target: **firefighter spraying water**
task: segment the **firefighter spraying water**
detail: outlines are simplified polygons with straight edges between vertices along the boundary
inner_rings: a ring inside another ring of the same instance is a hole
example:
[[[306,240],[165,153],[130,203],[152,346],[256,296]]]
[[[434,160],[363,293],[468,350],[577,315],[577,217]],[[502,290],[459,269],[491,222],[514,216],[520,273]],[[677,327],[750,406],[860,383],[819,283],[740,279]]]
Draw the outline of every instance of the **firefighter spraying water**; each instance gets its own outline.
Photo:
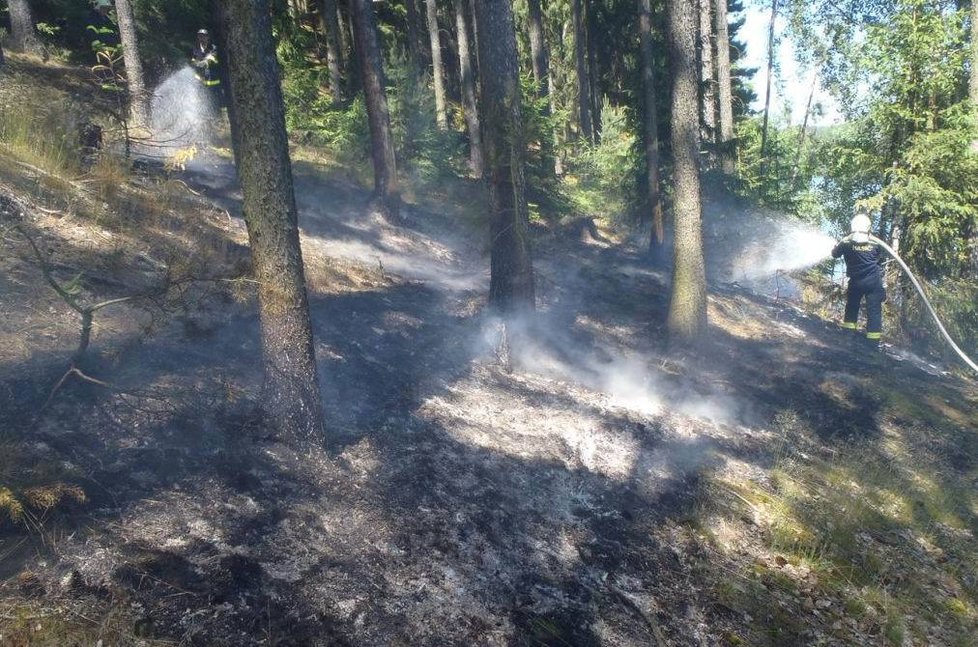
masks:
[[[845,257],[849,284],[843,327],[856,330],[856,323],[861,302],[865,299],[867,310],[867,327],[866,338],[872,344],[878,344],[882,333],[882,305],[885,295],[882,283],[882,274],[880,264],[882,250],[892,257],[906,274],[920,296],[942,335],[959,357],[974,371],[978,373],[978,366],[953,340],[943,325],[918,280],[896,251],[884,242],[870,233],[870,218],[864,213],[857,213],[850,223],[850,234],[843,238],[832,251],[832,258]]]

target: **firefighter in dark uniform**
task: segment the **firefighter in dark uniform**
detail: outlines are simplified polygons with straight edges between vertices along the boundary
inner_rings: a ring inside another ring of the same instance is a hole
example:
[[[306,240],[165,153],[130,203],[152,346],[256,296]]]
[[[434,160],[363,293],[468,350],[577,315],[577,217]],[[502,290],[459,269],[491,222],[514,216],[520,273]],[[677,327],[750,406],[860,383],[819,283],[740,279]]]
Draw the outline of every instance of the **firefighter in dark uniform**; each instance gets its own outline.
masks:
[[[868,216],[858,212],[851,222],[851,233],[840,241],[832,251],[832,258],[844,257],[849,279],[845,311],[842,327],[853,331],[857,330],[857,322],[861,302],[865,297],[867,316],[866,339],[871,346],[880,347],[882,332],[882,304],[885,298],[881,266],[882,250],[878,244],[871,242],[869,232],[871,224]]]
[[[216,113],[223,105],[223,94],[221,84],[221,73],[216,44],[212,43],[208,30],[200,29],[197,33],[196,43],[191,53],[191,64],[199,81],[208,93],[211,105]]]

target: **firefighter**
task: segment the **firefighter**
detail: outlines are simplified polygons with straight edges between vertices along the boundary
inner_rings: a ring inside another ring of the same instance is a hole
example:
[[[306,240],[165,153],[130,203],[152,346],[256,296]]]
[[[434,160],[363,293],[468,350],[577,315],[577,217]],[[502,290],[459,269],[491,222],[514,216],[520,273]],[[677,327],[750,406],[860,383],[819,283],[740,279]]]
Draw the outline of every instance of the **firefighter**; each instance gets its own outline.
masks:
[[[220,67],[216,45],[212,43],[210,33],[205,29],[200,29],[197,33],[196,43],[191,53],[191,64],[199,81],[209,94],[212,106],[217,111],[223,106]]]
[[[832,258],[844,257],[847,274],[849,278],[843,328],[856,331],[859,311],[862,300],[866,300],[867,321],[865,338],[870,346],[879,348],[881,344],[882,330],[882,304],[885,298],[881,265],[882,251],[879,245],[871,241],[869,234],[871,223],[867,214],[857,211],[850,224],[850,234],[840,240],[832,251]]]

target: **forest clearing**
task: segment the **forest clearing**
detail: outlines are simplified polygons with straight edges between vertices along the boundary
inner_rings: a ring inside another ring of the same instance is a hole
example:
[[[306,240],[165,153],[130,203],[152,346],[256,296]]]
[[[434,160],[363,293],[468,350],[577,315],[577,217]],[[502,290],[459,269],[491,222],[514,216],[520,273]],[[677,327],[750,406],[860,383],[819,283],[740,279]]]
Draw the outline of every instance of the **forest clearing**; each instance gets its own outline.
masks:
[[[906,58],[880,55],[871,82],[929,66],[900,104],[891,96],[833,128],[798,126],[748,107],[749,84],[719,60],[739,3],[557,0],[264,2],[11,0],[0,66],[0,645],[534,645],[558,646],[975,645],[978,631],[978,380],[966,361],[977,356],[978,219],[973,7],[968,3],[831,3],[876,51],[875,26],[911,30]],[[886,289],[879,322],[867,289],[868,320],[843,310],[858,281],[849,247],[868,250],[861,233],[899,249],[959,350],[950,349],[897,265],[871,261]],[[821,3],[775,3],[764,10],[793,17],[785,37],[819,39],[837,26]],[[844,44],[831,40],[822,74],[849,74]],[[959,52],[946,76],[927,57]],[[83,12],[101,45],[70,27]],[[142,62],[125,39],[139,36]]]

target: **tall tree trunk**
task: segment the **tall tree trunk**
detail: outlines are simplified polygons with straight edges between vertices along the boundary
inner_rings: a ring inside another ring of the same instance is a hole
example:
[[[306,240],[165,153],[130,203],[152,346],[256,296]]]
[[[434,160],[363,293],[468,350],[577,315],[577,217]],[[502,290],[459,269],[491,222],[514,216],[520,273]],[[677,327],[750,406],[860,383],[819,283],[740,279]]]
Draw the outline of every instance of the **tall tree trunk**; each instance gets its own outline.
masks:
[[[350,97],[361,92],[363,76],[361,69],[359,56],[356,51],[355,38],[355,29],[353,17],[354,13],[353,4],[356,0],[337,0],[337,17],[339,26],[341,50],[348,64],[346,89],[345,96]]]
[[[549,83],[549,52],[546,42],[541,5],[541,0],[528,0],[528,11],[529,37],[534,80],[540,97],[547,98],[550,92]]]
[[[652,25],[650,0],[638,0],[639,28],[644,105],[644,135],[646,162],[647,195],[652,217],[651,222],[650,252],[656,256],[660,255],[664,244],[664,221],[660,188],[659,161],[658,119],[655,95],[656,89],[654,73],[654,56],[652,38]]]
[[[970,35],[971,65],[969,84],[969,98],[974,106],[978,106],[978,0],[971,0],[971,13],[970,20],[971,24]]]
[[[465,0],[454,0],[454,6],[456,17],[457,36],[460,67],[460,77],[464,114],[469,136],[470,152],[470,165],[473,176],[481,179],[483,172],[483,159],[481,131],[476,98],[475,83],[472,65],[472,55],[470,49]]]
[[[342,75],[343,63],[343,54],[340,41],[340,28],[335,0],[319,0],[318,4],[320,19],[320,27],[325,37],[327,53],[327,61],[330,89],[330,93],[335,101],[341,101],[343,97]]]
[[[319,443],[323,440],[323,418],[311,324],[304,275],[278,65],[276,60],[268,0],[225,0],[230,92],[240,130],[239,172],[243,194],[243,214],[248,230],[258,294],[264,366],[263,407],[280,434],[296,444]]]
[[[375,206],[385,217],[397,219],[399,212],[400,200],[394,149],[382,62],[382,58],[371,0],[351,0],[351,10],[355,31],[355,43],[361,70],[362,81],[371,135],[371,143],[374,172],[374,192]]]
[[[529,218],[524,167],[524,137],[515,31],[510,0],[478,0],[475,4],[476,23],[479,31],[478,52],[481,91],[480,96],[489,193],[491,269],[489,301],[491,307],[502,313],[511,313],[533,309],[535,304],[534,280],[530,253],[528,225]]]
[[[672,104],[672,145],[674,160],[674,213],[675,225],[674,270],[667,328],[672,338],[689,343],[706,330],[707,321],[705,272],[701,228],[700,180],[698,162],[699,141],[697,73],[695,43],[697,28],[697,4],[683,0],[668,0],[671,68],[673,81]]]
[[[13,48],[20,51],[35,53],[41,51],[41,44],[36,33],[30,8],[27,0],[8,0],[8,8],[11,25],[11,35]]]
[[[715,0],[715,5],[717,68],[719,115],[719,148],[721,159],[721,168],[725,174],[730,175],[734,174],[734,154],[730,149],[734,138],[733,117],[732,76],[727,10],[727,0]]]
[[[762,170],[764,167],[764,159],[768,134],[768,128],[771,88],[773,73],[773,67],[775,44],[775,29],[777,12],[778,0],[772,0],[772,6],[769,33],[767,70],[767,74],[764,109],[763,113],[762,134],[760,150],[759,155],[761,159]]]
[[[137,30],[130,0],[115,0],[115,5],[123,54],[130,100],[131,119],[138,125],[147,125],[149,117],[148,96],[145,89],[144,74],[139,51]]]
[[[592,141],[596,143],[600,140],[601,130],[602,96],[597,58],[596,41],[594,37],[594,24],[592,9],[593,3],[585,2],[583,6],[584,10],[584,33],[587,49],[588,59],[587,68],[589,88],[587,93],[591,103],[591,117]]]
[[[430,45],[424,43],[423,32],[427,30],[423,27],[417,4],[417,0],[405,0],[406,12],[406,19],[408,43],[408,54],[416,70],[423,70],[427,65],[427,61],[426,50],[430,51]]]
[[[578,90],[579,125],[581,134],[589,143],[594,141],[592,122],[591,118],[590,77],[587,64],[588,60],[585,24],[586,16],[584,12],[583,0],[572,0],[572,5],[574,28],[575,54]]]
[[[700,62],[700,86],[702,101],[702,121],[703,129],[702,138],[707,144],[708,158],[711,165],[714,164],[716,135],[716,84],[714,62],[714,47],[712,9],[713,0],[698,0],[700,12],[699,28]]]
[[[0,69],[2,69],[5,65],[5,59],[3,51],[2,46],[0,46]]]
[[[442,60],[439,26],[437,20],[437,5],[436,0],[426,0],[426,16],[431,49],[433,82],[435,94],[436,122],[439,130],[447,130],[447,114],[444,84],[444,70]]]

